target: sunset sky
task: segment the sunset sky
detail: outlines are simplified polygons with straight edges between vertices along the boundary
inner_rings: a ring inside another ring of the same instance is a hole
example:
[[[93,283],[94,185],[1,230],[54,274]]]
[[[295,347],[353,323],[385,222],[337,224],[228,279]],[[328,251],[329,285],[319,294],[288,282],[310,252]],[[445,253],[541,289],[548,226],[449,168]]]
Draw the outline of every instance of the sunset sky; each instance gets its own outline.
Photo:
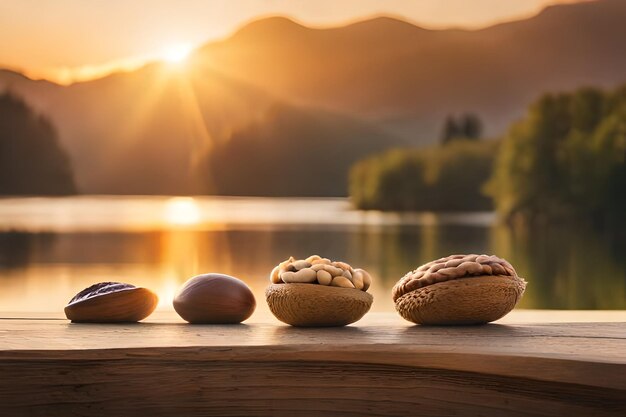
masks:
[[[33,77],[41,77],[63,82],[94,77],[122,68],[132,68],[150,60],[181,57],[189,49],[211,40],[227,36],[243,24],[260,17],[272,15],[287,15],[304,24],[320,27],[341,24],[380,14],[397,16],[427,28],[465,27],[476,28],[504,21],[531,16],[550,4],[574,2],[579,0],[388,0],[236,0],[232,1],[114,0],[103,1],[69,0],[44,1],[34,0],[0,0],[0,66],[20,70]]]

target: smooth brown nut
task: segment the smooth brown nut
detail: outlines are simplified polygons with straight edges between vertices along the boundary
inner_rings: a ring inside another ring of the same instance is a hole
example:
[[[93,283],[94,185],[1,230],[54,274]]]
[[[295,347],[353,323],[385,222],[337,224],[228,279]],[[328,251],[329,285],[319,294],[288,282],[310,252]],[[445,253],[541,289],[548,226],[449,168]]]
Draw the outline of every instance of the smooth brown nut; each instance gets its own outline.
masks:
[[[83,290],[72,298],[64,310],[67,318],[73,322],[105,323],[134,322],[142,320],[150,315],[157,306],[158,296],[146,288],[136,287],[130,284],[115,282],[102,282],[91,286]]]
[[[228,324],[239,323],[250,317],[255,310],[256,302],[251,290],[243,281],[228,275],[212,273],[193,277],[186,282],[175,297],[173,303],[174,309],[183,319],[191,323],[220,324]]]
[[[392,293],[396,308],[402,317],[417,324],[444,325],[484,324],[499,319],[510,312],[521,298],[525,290],[526,283],[505,260],[493,256],[481,255],[454,255],[430,262],[405,275],[393,288]]]
[[[373,297],[364,291],[354,289],[308,284],[271,284],[266,291],[266,297],[269,308],[278,320],[293,326],[311,327],[344,326],[359,320],[368,312],[373,301]]]

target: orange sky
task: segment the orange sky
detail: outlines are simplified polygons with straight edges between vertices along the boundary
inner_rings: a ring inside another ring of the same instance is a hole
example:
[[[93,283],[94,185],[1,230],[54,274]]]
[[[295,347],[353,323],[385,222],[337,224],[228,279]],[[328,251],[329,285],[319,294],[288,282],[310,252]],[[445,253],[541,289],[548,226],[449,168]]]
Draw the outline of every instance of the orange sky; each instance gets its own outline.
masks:
[[[474,28],[533,15],[549,4],[573,2],[578,0],[322,0],[216,0],[212,1],[192,0],[181,1],[167,0],[59,0],[51,1],[29,0],[0,0],[0,66],[21,70],[33,77],[42,77],[65,83],[75,80],[95,77],[116,69],[136,67],[149,60],[160,59],[171,50],[183,46],[194,47],[210,40],[226,36],[246,22],[259,17],[278,14],[290,16],[305,24],[316,26],[336,25],[378,14],[387,14],[399,16],[426,28],[441,28],[455,26]]]

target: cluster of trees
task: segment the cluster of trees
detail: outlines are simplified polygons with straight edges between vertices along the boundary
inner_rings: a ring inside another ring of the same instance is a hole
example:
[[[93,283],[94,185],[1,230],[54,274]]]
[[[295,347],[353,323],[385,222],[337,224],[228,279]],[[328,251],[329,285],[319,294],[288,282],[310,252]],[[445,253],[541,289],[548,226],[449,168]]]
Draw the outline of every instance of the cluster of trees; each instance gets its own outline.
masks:
[[[608,93],[598,89],[586,88],[567,94],[547,94],[531,106],[525,119],[513,126],[504,140],[495,168],[493,176],[487,188],[494,201],[499,212],[507,219],[517,218],[533,222],[543,219],[567,219],[583,217],[601,222],[624,219],[626,212],[626,86]]]
[[[9,93],[2,93],[0,97],[0,195],[62,195],[75,193],[76,189],[68,157],[61,147],[55,130],[48,120],[36,114],[21,100]]]
[[[498,146],[497,142],[489,141],[456,140],[446,146],[411,150],[402,149],[392,150],[364,160],[354,165],[350,173],[349,190],[352,201],[359,209],[395,210],[437,211],[483,210],[492,209],[492,202],[482,191],[482,186],[490,177]]]
[[[395,150],[362,161],[353,167],[350,178],[350,195],[357,207],[364,209],[403,210],[473,210],[489,208],[493,203],[500,214],[507,219],[519,218],[525,221],[535,222],[541,219],[587,218],[601,220],[624,220],[626,209],[626,86],[607,93],[598,89],[588,88],[565,94],[546,94],[531,106],[525,118],[511,128],[499,146],[484,141],[450,140],[455,136],[450,135],[446,146],[420,150]],[[443,131],[454,131],[447,127]]]
[[[483,129],[483,125],[480,119],[477,115],[470,113],[458,117],[458,119],[451,115],[448,116],[445,120],[441,137],[441,143],[446,144],[457,139],[472,140],[476,140],[481,137]]]

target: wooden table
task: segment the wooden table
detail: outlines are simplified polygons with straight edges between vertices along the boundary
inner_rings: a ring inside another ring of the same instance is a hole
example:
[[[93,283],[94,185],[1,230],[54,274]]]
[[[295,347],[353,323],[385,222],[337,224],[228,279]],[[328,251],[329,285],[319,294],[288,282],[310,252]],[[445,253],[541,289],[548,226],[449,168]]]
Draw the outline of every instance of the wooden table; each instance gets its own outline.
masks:
[[[283,325],[265,315],[248,324],[227,326],[187,325],[170,313],[157,314],[144,323],[129,325],[99,325],[73,324],[51,316],[0,319],[0,416],[143,415],[147,417],[165,415],[187,416],[204,415],[421,415],[559,416],[626,415],[626,326],[624,312],[605,313],[610,322],[538,323],[529,312],[515,311],[501,323],[475,327],[434,327],[412,326],[393,313],[371,313],[355,325],[343,328],[301,329]],[[568,313],[562,313],[559,321],[567,321]]]

